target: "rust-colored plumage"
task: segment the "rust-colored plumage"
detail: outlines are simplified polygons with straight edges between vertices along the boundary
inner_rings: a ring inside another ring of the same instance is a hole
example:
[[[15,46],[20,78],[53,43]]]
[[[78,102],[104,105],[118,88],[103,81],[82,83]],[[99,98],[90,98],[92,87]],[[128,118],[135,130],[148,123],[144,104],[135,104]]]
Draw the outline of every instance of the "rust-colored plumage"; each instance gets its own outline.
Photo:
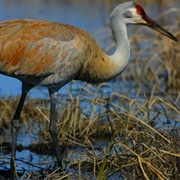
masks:
[[[113,72],[112,68],[107,67],[107,62],[109,59],[99,47],[94,39],[85,31],[73,26],[58,23],[34,20],[13,20],[0,23],[0,72],[6,75],[15,77],[34,85],[41,83],[35,79],[40,79],[42,85],[49,86],[49,84],[60,83],[66,80],[66,82],[75,79],[85,80],[91,82],[102,81],[109,78]],[[107,73],[103,75],[104,68],[107,72]],[[109,75],[108,73],[109,68]]]
[[[39,21],[25,20],[16,20],[4,22],[0,24],[0,37],[1,41],[0,48],[0,70],[4,73],[8,75],[14,76],[18,75],[37,76],[42,76],[46,77],[51,74],[53,74],[57,70],[57,66],[64,61],[66,61],[65,57],[66,58],[72,50],[77,50],[72,46],[75,40],[72,34],[67,32],[71,27],[67,27],[60,24]],[[60,60],[59,64],[57,63],[56,59]],[[63,53],[60,52],[64,49]],[[57,55],[59,56],[57,59]]]
[[[58,166],[62,167],[62,155],[63,149],[59,146],[57,137],[58,133],[56,126],[56,95],[59,89],[73,79],[86,81],[89,82],[102,82],[113,78],[120,74],[127,66],[130,54],[130,48],[127,33],[126,25],[131,24],[138,24],[148,26],[160,32],[175,41],[178,41],[174,36],[160,26],[148,16],[146,14],[141,6],[133,2],[126,2],[116,7],[112,12],[110,18],[110,23],[116,44],[116,49],[114,55],[106,55],[97,44],[93,37],[83,30],[72,26],[59,23],[35,20],[14,20],[2,22],[0,24],[0,73],[17,78],[22,81],[22,94],[11,124],[12,138],[11,165],[11,176],[13,179],[15,168],[14,163],[15,155],[15,151],[17,140],[17,135],[20,125],[19,120],[21,112],[26,96],[30,89],[37,85],[45,86],[48,88],[51,102],[50,115],[50,132],[54,144]]]

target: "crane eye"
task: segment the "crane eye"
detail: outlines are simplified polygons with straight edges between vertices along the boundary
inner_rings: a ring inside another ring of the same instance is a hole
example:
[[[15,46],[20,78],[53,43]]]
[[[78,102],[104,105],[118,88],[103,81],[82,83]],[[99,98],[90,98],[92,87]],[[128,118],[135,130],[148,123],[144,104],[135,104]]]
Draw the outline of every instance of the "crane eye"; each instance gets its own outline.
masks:
[[[123,14],[124,17],[127,18],[132,18],[132,12],[130,10],[126,10]]]

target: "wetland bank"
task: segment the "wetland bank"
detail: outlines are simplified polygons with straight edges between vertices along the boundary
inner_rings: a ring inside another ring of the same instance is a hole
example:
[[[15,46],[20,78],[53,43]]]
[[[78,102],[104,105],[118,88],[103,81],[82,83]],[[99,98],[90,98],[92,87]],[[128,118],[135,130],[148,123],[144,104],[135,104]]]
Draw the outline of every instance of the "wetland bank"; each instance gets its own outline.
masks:
[[[75,81],[67,85],[62,92],[59,92],[58,121],[58,127],[60,130],[59,138],[63,146],[66,146],[66,152],[64,156],[64,166],[67,170],[57,174],[54,168],[54,151],[49,132],[49,100],[46,98],[37,99],[38,95],[34,98],[30,95],[24,107],[21,119],[23,125],[20,131],[18,139],[17,168],[20,177],[26,179],[100,179],[175,179],[179,179],[180,169],[180,127],[180,65],[179,61],[180,57],[180,48],[179,43],[175,43],[155,32],[150,31],[146,28],[137,27],[129,28],[130,33],[129,35],[132,51],[130,63],[122,75],[110,82],[99,84],[88,84]],[[1,143],[1,170],[5,171],[9,167],[10,157],[9,151],[10,134],[9,126],[19,97],[15,95],[4,95],[2,92],[0,103]],[[179,22],[180,20],[180,9],[176,8],[176,1],[169,1],[169,4],[161,4],[156,1],[152,1],[158,6],[162,7],[162,13],[156,18],[152,15],[157,21],[161,22],[180,40]],[[93,32],[99,39],[100,44],[107,45],[104,49],[108,52],[112,52],[114,46],[111,33],[108,28],[104,27]],[[136,1],[144,6],[148,13],[148,6],[152,7],[152,3]],[[45,98],[47,92],[42,89],[36,89],[36,92],[44,94]],[[109,3],[108,6],[116,6]]]

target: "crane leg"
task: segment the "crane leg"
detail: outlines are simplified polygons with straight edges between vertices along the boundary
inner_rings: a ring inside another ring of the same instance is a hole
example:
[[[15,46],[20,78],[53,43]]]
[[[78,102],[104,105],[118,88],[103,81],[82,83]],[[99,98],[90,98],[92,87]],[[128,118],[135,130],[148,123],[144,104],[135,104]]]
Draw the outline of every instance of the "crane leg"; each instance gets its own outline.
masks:
[[[14,179],[16,167],[15,169],[15,159],[16,151],[17,139],[18,131],[20,127],[20,122],[19,120],[22,109],[25,99],[27,95],[27,94],[32,87],[33,86],[30,86],[26,84],[22,83],[22,93],[20,98],[19,103],[17,107],[16,111],[13,118],[11,122],[11,133],[12,139],[11,156],[11,164],[10,169],[11,173],[10,174],[12,179]],[[16,178],[17,180],[17,176],[16,174]]]
[[[58,166],[62,168],[62,157],[64,149],[65,148],[60,148],[58,141],[58,133],[56,124],[57,120],[56,102],[57,98],[57,91],[52,91],[54,90],[49,89],[50,99],[51,99],[50,116],[50,125],[49,129],[53,142],[55,150]]]

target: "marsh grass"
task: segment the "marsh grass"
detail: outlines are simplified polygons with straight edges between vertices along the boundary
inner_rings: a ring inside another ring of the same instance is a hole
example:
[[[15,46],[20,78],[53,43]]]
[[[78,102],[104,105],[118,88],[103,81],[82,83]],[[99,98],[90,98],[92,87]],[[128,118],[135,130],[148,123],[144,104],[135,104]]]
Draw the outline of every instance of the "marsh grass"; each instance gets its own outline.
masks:
[[[180,160],[180,140],[180,134],[179,123],[180,111],[175,103],[179,101],[179,97],[174,101],[164,92],[164,99],[154,95],[156,87],[154,87],[149,98],[138,98],[138,93],[136,98],[131,98],[118,94],[114,93],[107,99],[102,98],[94,99],[95,98],[85,99],[90,103],[92,108],[91,111],[92,113],[85,116],[86,112],[80,108],[81,96],[79,100],[71,100],[66,104],[71,104],[71,111],[63,114],[59,125],[61,129],[61,133],[59,134],[60,140],[64,139],[67,146],[77,145],[86,148],[84,157],[80,157],[73,162],[69,156],[70,167],[78,169],[79,175],[82,174],[90,169],[98,179],[105,179],[112,176],[114,173],[118,178],[118,175],[131,179],[157,179],[178,179],[180,170],[178,165]],[[96,148],[93,144],[97,141],[101,141],[97,137],[105,138],[109,142],[107,147],[102,148],[97,147],[101,149],[97,154]],[[99,111],[104,111],[103,115],[97,112],[96,113],[100,115],[94,115],[93,108],[94,107],[100,106]],[[77,113],[77,109],[81,109],[81,113],[82,117]],[[44,131],[45,135],[42,137],[49,137],[48,133]],[[74,122],[76,118],[79,122]]]
[[[54,171],[42,173],[36,172],[30,172],[22,174],[22,178],[36,179],[40,178],[49,179],[89,179],[93,178],[102,179],[106,179],[109,177],[123,179],[180,179],[180,96],[179,92],[180,88],[180,48],[179,43],[175,43],[157,33],[151,34],[143,28],[139,30],[134,29],[136,33],[130,39],[132,46],[133,55],[129,65],[120,77],[110,83],[104,83],[100,85],[83,84],[81,88],[77,90],[74,82],[71,83],[71,89],[68,97],[59,96],[58,111],[58,120],[57,124],[59,131],[58,139],[61,145],[72,148],[72,154],[68,155],[65,159],[68,163],[69,168],[61,173],[56,173],[57,169]],[[35,121],[39,123],[39,144],[44,143],[47,150],[53,149],[49,132],[49,100],[32,99],[28,98],[24,107],[21,118],[22,122],[25,126],[29,127],[28,121]],[[0,124],[1,132],[8,128],[19,98],[9,97],[11,98],[0,100]],[[160,19],[165,15],[173,16],[176,20],[172,27],[165,27],[171,31],[180,40],[179,21],[180,9],[173,9],[161,15]],[[80,155],[74,159],[72,157],[74,152],[73,147],[80,147],[83,151],[83,155]],[[107,51],[111,51],[114,45],[110,43]],[[107,143],[103,146],[100,144],[103,140]],[[156,36],[151,42],[150,36]],[[76,95],[71,94],[72,91],[77,91]],[[0,141],[8,141],[5,138]],[[148,41],[148,46],[145,45]],[[34,131],[30,128],[29,131]],[[113,37],[107,36],[111,39]]]
[[[134,179],[178,179],[180,171],[179,162],[180,164],[180,127],[179,129],[180,110],[178,104],[180,96],[178,96],[173,100],[168,94],[164,92],[156,86],[151,90],[151,94],[142,96],[139,90],[134,98],[132,98],[115,92],[111,94],[109,98],[102,98],[103,92],[98,97],[96,93],[94,98],[87,98],[92,93],[102,91],[102,85],[95,87],[87,85],[76,98],[69,97],[67,101],[63,101],[64,97],[60,97],[63,103],[59,107],[59,115],[57,125],[60,133],[59,138],[61,145],[69,147],[81,147],[85,153],[74,160],[70,155],[65,158],[69,165],[70,170],[58,175],[54,172],[47,174],[47,178],[67,178],[71,179],[75,177],[81,179],[88,172],[90,173],[89,178],[93,176],[99,179],[105,179],[114,175],[116,177],[120,176],[125,178]],[[50,135],[48,131],[49,121],[49,110],[47,101],[39,103],[37,107],[38,100],[33,100],[29,99],[25,107],[29,109],[22,117],[24,117],[32,120],[39,119],[42,126],[40,129],[40,138],[39,143],[47,143],[46,148],[53,149],[51,142]],[[89,105],[88,109],[82,107],[81,102],[85,101]],[[98,146],[98,140],[100,145],[102,140],[108,141],[105,146]],[[27,175],[32,178],[36,175],[33,172]],[[156,95],[157,91],[159,90],[162,97]],[[28,123],[23,121],[28,127]],[[6,101],[7,104],[12,101]]]

